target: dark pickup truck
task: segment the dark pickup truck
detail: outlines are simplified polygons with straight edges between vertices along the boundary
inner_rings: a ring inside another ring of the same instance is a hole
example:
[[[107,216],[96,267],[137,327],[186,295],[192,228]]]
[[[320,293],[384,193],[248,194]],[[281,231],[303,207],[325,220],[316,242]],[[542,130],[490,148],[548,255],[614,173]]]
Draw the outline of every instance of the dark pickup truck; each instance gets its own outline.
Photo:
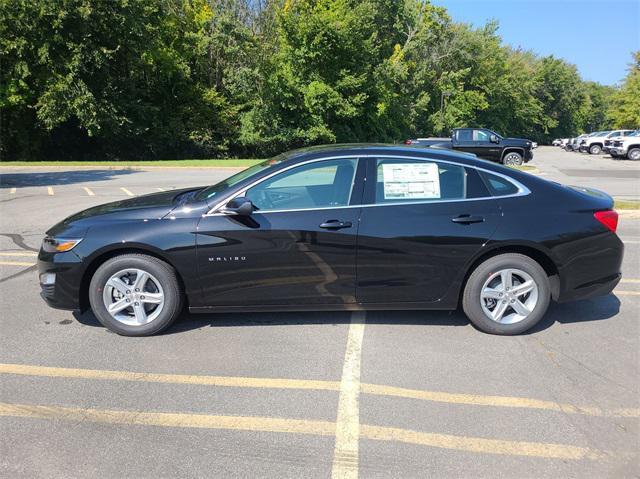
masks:
[[[482,128],[457,128],[452,131],[451,138],[422,138],[405,140],[405,144],[412,145],[451,149],[475,154],[477,157],[507,165],[520,165],[533,159],[533,141],[517,138],[504,138],[490,130]]]

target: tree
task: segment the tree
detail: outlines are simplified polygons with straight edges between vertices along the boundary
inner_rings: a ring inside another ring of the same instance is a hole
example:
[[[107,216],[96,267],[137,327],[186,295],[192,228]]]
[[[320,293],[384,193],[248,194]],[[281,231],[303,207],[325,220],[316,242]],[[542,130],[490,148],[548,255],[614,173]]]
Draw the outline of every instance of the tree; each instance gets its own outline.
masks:
[[[629,65],[628,73],[620,89],[613,96],[609,112],[609,116],[616,128],[631,128],[635,129],[640,127],[640,51],[633,52],[633,62]]]

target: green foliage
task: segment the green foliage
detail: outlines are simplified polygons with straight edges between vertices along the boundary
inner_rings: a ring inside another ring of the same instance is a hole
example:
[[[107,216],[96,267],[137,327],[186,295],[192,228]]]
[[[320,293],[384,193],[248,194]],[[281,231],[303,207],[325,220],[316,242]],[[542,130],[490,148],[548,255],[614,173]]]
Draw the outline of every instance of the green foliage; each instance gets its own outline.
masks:
[[[613,94],[609,116],[616,127],[625,128],[640,128],[640,51],[636,51],[633,55],[633,62],[630,66],[626,77],[620,89]]]
[[[581,80],[575,68],[565,61],[503,46],[495,22],[478,29],[452,21],[445,9],[421,0],[153,0],[0,0],[0,155],[7,159],[148,159],[168,157],[265,156],[289,148],[321,143],[366,141],[397,142],[409,136],[445,134],[455,126],[486,126],[507,135],[526,136],[541,142],[607,126],[638,127],[640,107],[639,53],[620,91]]]

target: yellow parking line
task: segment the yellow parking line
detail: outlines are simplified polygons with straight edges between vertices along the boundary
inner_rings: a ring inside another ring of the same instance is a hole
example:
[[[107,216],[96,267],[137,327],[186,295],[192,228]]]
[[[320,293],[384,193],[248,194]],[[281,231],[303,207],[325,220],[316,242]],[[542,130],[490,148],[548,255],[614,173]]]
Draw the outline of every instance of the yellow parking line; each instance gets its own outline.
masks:
[[[83,379],[94,380],[111,380],[181,384],[226,387],[340,391],[341,383],[336,381],[264,378],[212,376],[146,373],[125,371],[99,370],[39,366],[5,363],[0,363],[0,374]],[[364,383],[360,383],[360,392],[367,394],[463,405],[502,407],[529,409],[538,409],[591,416],[612,417],[640,417],[640,409],[628,408],[608,411],[599,408],[575,405],[522,397],[475,395],[419,390]]]
[[[95,194],[91,189],[87,187],[83,187],[88,196],[95,196]]]
[[[614,294],[618,296],[640,296],[640,292],[636,291],[616,290],[615,290]]]
[[[13,186],[10,190],[10,194],[15,194],[16,192],[16,188],[14,187]]]
[[[37,366],[14,364],[0,364],[0,374],[12,374],[33,376],[56,377],[104,380],[115,380],[149,382],[199,385],[248,388],[298,389],[305,390],[331,390],[338,391],[341,385],[336,381],[308,380],[268,378],[234,377],[187,375],[140,373],[135,372],[65,368]]]
[[[340,389],[335,435],[336,435],[332,468],[332,479],[358,478],[360,424],[359,420],[359,402],[362,346],[365,323],[365,316],[363,312],[353,312],[348,335]]]
[[[466,405],[532,409],[538,409],[591,416],[618,417],[640,417],[640,409],[618,409],[611,411],[605,411],[599,408],[577,406],[570,404],[520,397],[476,395],[417,390],[390,386],[362,383],[361,388],[362,392],[366,394],[397,397],[435,402]]]
[[[121,191],[122,191],[129,196],[135,196],[134,193],[133,193],[129,190],[127,188],[121,187]]]
[[[336,430],[336,424],[330,421],[242,416],[227,416],[185,413],[164,413],[137,411],[107,410],[58,406],[0,403],[0,416],[64,420],[84,423],[88,422],[123,425],[133,425],[165,427],[211,429],[303,434],[321,436],[332,436]],[[501,440],[420,432],[396,428],[362,425],[360,429],[361,437],[373,440],[398,442],[452,450],[477,453],[576,460],[585,459],[600,460],[612,454],[584,447],[560,444]]]
[[[478,453],[505,455],[579,460],[584,459],[600,460],[608,455],[604,452],[577,446],[548,443],[497,440],[484,438],[420,432],[396,428],[362,425],[361,429],[362,437],[374,440],[399,442],[439,448]]]
[[[37,252],[17,251],[15,252],[0,252],[0,256],[16,257],[21,256],[29,256],[27,257],[37,256]]]
[[[36,264],[32,262],[27,262],[9,261],[0,261],[0,265],[17,266],[32,266]]]
[[[623,283],[640,283],[640,279],[626,278],[622,278],[620,282]]]
[[[47,187],[48,195],[54,195],[54,191],[52,187],[50,186]]]

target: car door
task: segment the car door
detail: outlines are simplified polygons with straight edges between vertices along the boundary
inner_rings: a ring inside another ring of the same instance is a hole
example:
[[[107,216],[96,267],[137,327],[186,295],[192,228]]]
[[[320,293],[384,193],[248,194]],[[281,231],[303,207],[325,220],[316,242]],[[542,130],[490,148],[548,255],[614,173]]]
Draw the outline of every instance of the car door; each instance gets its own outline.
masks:
[[[445,296],[452,285],[463,277],[466,265],[480,250],[496,230],[500,219],[499,207],[496,200],[490,198],[487,188],[476,170],[453,163],[428,159],[388,157],[369,159],[366,188],[359,229],[357,271],[358,279],[356,296],[360,303],[436,302]]]
[[[466,128],[462,128],[454,131],[454,136],[452,144],[453,145],[453,149],[465,152],[474,153],[473,130]]]
[[[254,203],[255,211],[249,216],[236,216],[215,212],[202,218],[197,231],[197,255],[204,305],[211,306],[289,305],[304,304],[347,304],[355,301],[355,250],[362,189],[360,180],[355,180],[359,162],[355,157],[309,161],[290,168],[264,179],[237,195],[246,197]]]
[[[491,132],[481,129],[473,129],[473,143],[474,145],[472,151],[474,153],[479,157],[487,160],[499,162],[502,159],[500,158],[502,149],[499,144],[490,142]]]

